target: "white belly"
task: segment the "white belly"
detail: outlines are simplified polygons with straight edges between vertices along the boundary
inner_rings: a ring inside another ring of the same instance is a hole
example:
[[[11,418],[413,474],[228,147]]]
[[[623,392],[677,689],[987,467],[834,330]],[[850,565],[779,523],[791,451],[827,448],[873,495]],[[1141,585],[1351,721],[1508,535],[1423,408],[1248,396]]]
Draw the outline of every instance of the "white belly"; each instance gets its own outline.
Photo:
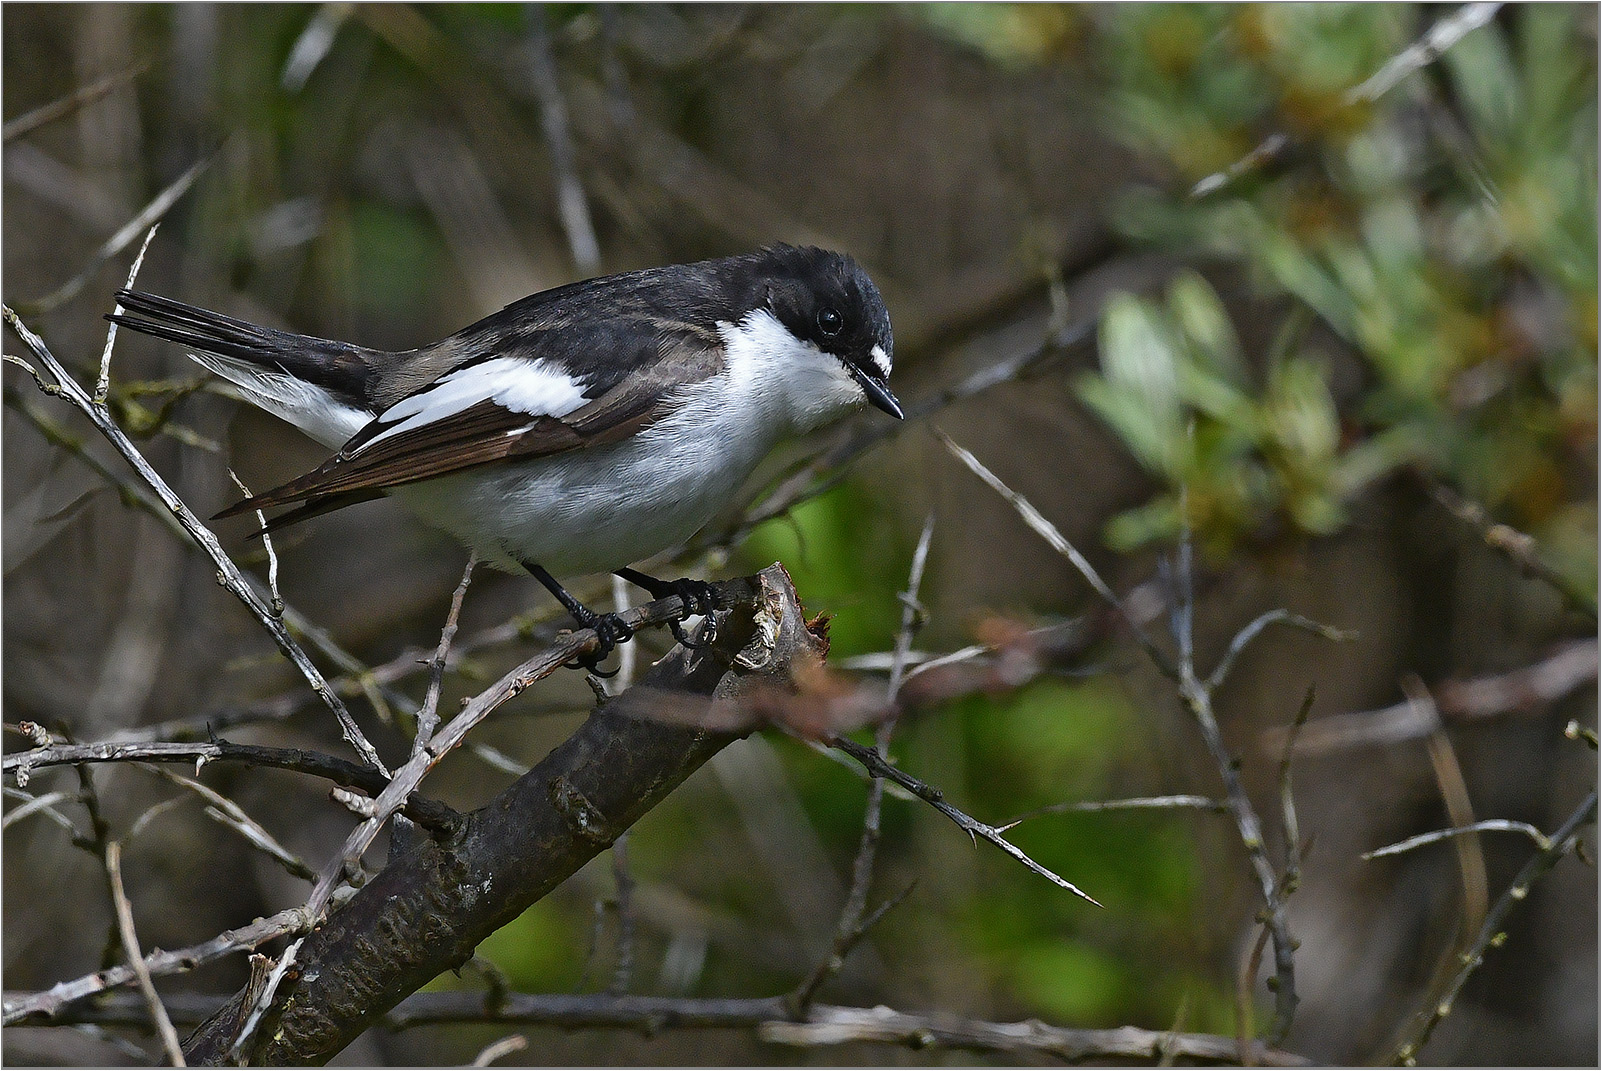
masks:
[[[425,519],[475,548],[483,559],[517,572],[521,563],[537,563],[558,576],[613,570],[632,564],[688,539],[717,513],[770,448],[776,436],[733,434],[734,428],[696,421],[693,414],[677,415],[624,442],[520,462],[492,465],[439,479],[395,488],[391,493]]]

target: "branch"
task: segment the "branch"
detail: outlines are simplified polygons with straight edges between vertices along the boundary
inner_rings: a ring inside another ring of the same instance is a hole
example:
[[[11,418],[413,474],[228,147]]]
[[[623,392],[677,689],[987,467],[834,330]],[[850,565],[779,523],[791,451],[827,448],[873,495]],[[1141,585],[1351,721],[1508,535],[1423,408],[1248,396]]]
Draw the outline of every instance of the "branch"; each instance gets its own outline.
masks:
[[[911,887],[863,921],[879,839],[884,780],[877,775],[872,778],[865,807],[862,832],[853,865],[851,886],[837,923],[831,953],[816,965],[794,993],[797,1010],[805,1011],[820,987],[842,969],[846,957],[887,909],[911,892]],[[901,595],[903,611],[884,701],[891,712],[878,726],[874,749],[881,758],[887,759],[889,744],[896,725],[895,703],[903,680],[910,645],[923,617],[918,599],[934,529],[935,517],[932,512],[927,518],[912,559],[907,588]]]
[[[889,763],[875,749],[866,747],[846,737],[838,737],[828,741],[830,746],[845,752],[864,766],[871,774],[888,779],[900,785],[933,807],[970,835],[986,839],[1029,869],[1062,888],[1100,907],[1100,903],[1073,884],[1037,862],[1002,836],[999,830],[975,819],[945,801],[941,791],[907,774]]]
[[[394,1031],[433,1025],[548,1025],[571,1029],[630,1029],[649,1035],[680,1029],[756,1028],[764,1041],[795,1046],[831,1045],[852,1042],[888,1043],[918,1049],[931,1047],[1019,1056],[1031,1054],[1075,1061],[1117,1058],[1144,1060],[1179,1058],[1225,1063],[1238,1060],[1234,1039],[1215,1035],[1154,1031],[1133,1027],[1084,1031],[1055,1027],[1035,1021],[1003,1023],[941,1015],[915,1015],[889,1009],[815,1005],[804,1018],[791,1018],[786,996],[755,998],[681,998],[587,994],[424,992],[408,997],[382,1018],[381,1025]],[[140,1026],[142,1009],[122,993],[72,1010],[62,1021]],[[167,1002],[174,1015],[185,1021],[197,1021],[217,1009],[217,999],[179,994]],[[1253,1062],[1266,1066],[1308,1066],[1306,1058],[1256,1042],[1248,1050]],[[7,1001],[26,999],[28,994],[7,993]]]
[[[331,780],[344,787],[360,789],[373,796],[383,792],[389,781],[373,769],[315,751],[213,741],[205,743],[124,743],[56,744],[20,753],[7,754],[0,761],[0,770],[14,774],[19,785],[25,785],[34,769],[89,763],[139,762],[191,764],[198,768],[208,762],[234,762],[293,771]],[[413,794],[401,810],[419,824],[431,829],[448,830],[461,817],[448,806]]]
[[[1366,80],[1348,91],[1342,99],[1347,108],[1372,103],[1392,89],[1409,75],[1434,62],[1468,33],[1490,21],[1500,7],[1501,3],[1469,3],[1437,22],[1416,42],[1392,58]],[[1285,133],[1273,132],[1236,163],[1199,181],[1189,191],[1190,199],[1195,200],[1215,194],[1242,178],[1272,165],[1296,144]]]
[[[120,866],[121,846],[116,840],[105,843],[104,865],[107,875],[122,947],[150,1016],[170,1061],[175,1066],[184,1066],[184,1059],[173,1024],[156,991],[150,974],[146,967],[135,930],[131,904],[125,892]]]
[[[1552,869],[1562,857],[1576,848],[1581,827],[1595,821],[1598,801],[1597,792],[1593,789],[1557,831],[1548,838],[1548,844],[1531,857],[1508,888],[1487,913],[1476,939],[1460,958],[1461,965],[1439,1000],[1432,1000],[1428,1009],[1422,1014],[1416,1027],[1394,1054],[1395,1062],[1412,1065],[1438,1024],[1449,1014],[1468,979],[1481,964],[1487,949],[1501,944],[1506,935],[1500,930],[1514,906],[1526,899],[1535,882]]]
[[[1440,717],[1466,721],[1487,719],[1509,713],[1538,711],[1598,678],[1599,644],[1595,637],[1566,642],[1539,662],[1504,673],[1461,680],[1449,680],[1429,688]],[[1389,707],[1322,718],[1310,722],[1294,744],[1297,756],[1319,755],[1364,746],[1382,745],[1428,736],[1436,726],[1435,719],[1422,716],[1417,704],[1407,700]],[[1284,729],[1266,731],[1261,746],[1271,751],[1284,746]]]
[[[1542,555],[1534,538],[1507,525],[1494,522],[1483,505],[1465,498],[1447,485],[1436,482],[1429,487],[1432,498],[1459,520],[1474,529],[1486,544],[1512,561],[1525,575],[1538,577],[1561,595],[1564,600],[1595,623],[1599,617],[1595,592],[1577,583],[1547,562]]]
[[[821,644],[805,627],[802,609],[782,568],[775,566],[756,577],[717,585],[729,610],[713,647],[690,652],[678,648],[651,670],[643,684],[598,708],[576,733],[490,803],[467,816],[452,835],[432,838],[396,835],[387,865],[300,944],[279,998],[257,1030],[252,1062],[270,1064],[324,1061],[401,1000],[437,975],[466,962],[479,942],[538,900],[602,850],[733,737],[641,716],[635,709],[665,691],[735,702],[748,690],[787,680],[794,668],[818,662]],[[308,907],[315,916],[325,907],[343,862],[359,855],[410,788],[490,710],[565,662],[594,648],[595,633],[582,629],[477,697],[432,739],[427,749],[401,769],[323,877]],[[238,994],[191,1038],[186,1056],[197,1062],[217,1062],[229,1051],[247,1008]],[[624,619],[636,628],[676,617],[682,607],[676,595],[629,611]]]
[[[334,694],[318,669],[290,635],[283,622],[259,596],[215,538],[153,468],[113,420],[104,406],[97,405],[57,360],[40,337],[27,328],[10,306],[4,308],[4,318],[56,381],[55,385],[97,428],[180,523],[189,537],[205,551],[217,568],[219,583],[244,603],[337,718],[345,737],[369,765],[383,773],[388,773],[376,751],[366,739],[341,700]]]

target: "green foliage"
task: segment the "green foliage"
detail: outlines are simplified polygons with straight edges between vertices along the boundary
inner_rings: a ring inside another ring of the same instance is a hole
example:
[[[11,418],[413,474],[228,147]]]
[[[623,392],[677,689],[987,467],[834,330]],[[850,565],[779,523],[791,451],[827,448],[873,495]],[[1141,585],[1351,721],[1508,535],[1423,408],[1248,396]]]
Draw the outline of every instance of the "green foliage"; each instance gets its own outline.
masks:
[[[1079,383],[1082,396],[1162,485],[1153,501],[1114,520],[1108,540],[1122,549],[1173,536],[1181,513],[1218,553],[1250,533],[1286,524],[1310,536],[1339,530],[1353,495],[1402,464],[1447,481],[1546,537],[1574,523],[1566,503],[1593,501],[1597,392],[1597,123],[1595,70],[1574,8],[1534,5],[1469,33],[1443,58],[1454,98],[1437,100],[1416,73],[1375,103],[1350,92],[1414,32],[1397,8],[1289,5],[1234,8],[1144,8],[1107,21],[1105,56],[1118,86],[1113,112],[1122,138],[1175,170],[1186,185],[1240,158],[1265,122],[1300,138],[1314,161],[1280,178],[1239,181],[1212,198],[1139,191],[1121,204],[1117,221],[1130,236],[1192,257],[1217,258],[1245,269],[1253,296],[1277,303],[1280,341],[1266,354],[1242,354],[1221,304],[1197,277],[1181,279],[1162,301],[1124,296],[1109,304],[1101,326],[1102,372]],[[1339,396],[1329,386],[1334,370],[1354,361]]]
[[[837,657],[888,649],[900,621],[900,606],[895,594],[904,587],[912,548],[901,546],[903,539],[886,524],[873,522],[882,516],[856,484],[846,483],[755,529],[740,549],[744,569],[758,569],[778,559],[791,573],[810,613],[827,612],[834,616],[830,624],[831,653]]]

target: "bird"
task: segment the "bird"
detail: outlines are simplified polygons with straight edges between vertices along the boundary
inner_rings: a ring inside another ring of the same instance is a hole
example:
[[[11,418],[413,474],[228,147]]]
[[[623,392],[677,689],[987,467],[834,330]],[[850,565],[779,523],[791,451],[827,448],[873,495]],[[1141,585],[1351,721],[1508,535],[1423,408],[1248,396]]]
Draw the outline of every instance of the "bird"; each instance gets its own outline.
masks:
[[[531,294],[433,344],[395,352],[273,329],[153,294],[120,289],[109,321],[180,345],[202,366],[229,381],[246,400],[289,423],[335,453],[313,471],[224,508],[216,517],[290,506],[264,523],[263,533],[387,493],[497,567],[532,574],[599,643],[579,664],[592,672],[633,630],[615,613],[597,613],[567,591],[555,576],[612,572],[659,598],[679,594],[685,617],[718,609],[716,590],[703,580],[661,581],[631,567],[701,530],[779,441],[815,430],[869,404],[899,420],[905,415],[888,384],[893,365],[893,333],[886,304],[866,271],[849,254],[777,243],[750,253],[602,276]]]

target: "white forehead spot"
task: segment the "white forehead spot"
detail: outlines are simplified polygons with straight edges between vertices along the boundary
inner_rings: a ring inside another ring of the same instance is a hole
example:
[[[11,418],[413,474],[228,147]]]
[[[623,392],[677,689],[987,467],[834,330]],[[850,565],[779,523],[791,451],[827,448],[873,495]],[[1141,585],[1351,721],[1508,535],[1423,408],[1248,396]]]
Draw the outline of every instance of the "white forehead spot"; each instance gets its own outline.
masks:
[[[889,356],[881,345],[875,344],[870,352],[870,356],[875,366],[881,374],[881,378],[888,378],[892,370],[891,360]]]
[[[485,399],[511,410],[535,416],[563,416],[585,404],[581,383],[539,361],[503,357],[489,360],[446,374],[421,391],[401,400],[378,416],[381,421],[392,426],[368,442],[363,448],[404,432],[456,415]]]

